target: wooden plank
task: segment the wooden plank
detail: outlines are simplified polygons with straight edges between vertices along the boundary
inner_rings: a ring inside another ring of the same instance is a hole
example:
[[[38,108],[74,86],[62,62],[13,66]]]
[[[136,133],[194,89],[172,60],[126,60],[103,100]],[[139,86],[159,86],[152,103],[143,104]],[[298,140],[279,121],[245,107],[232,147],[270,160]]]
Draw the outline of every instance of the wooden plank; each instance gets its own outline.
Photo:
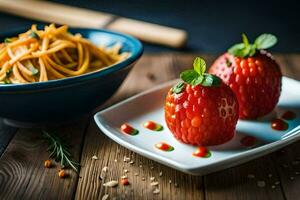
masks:
[[[248,200],[257,199],[270,199],[274,200],[279,199],[284,199],[281,187],[275,184],[279,179],[276,169],[270,157],[268,156],[263,157],[236,167],[225,170],[205,176],[205,192],[207,200],[214,199],[221,199],[225,200],[238,199]],[[261,185],[259,184],[265,184],[265,186]],[[275,186],[275,188],[271,187]]]
[[[20,129],[10,143],[2,157],[0,159],[0,199],[71,199],[74,195],[74,190],[76,187],[78,178],[78,174],[77,174],[71,170],[65,170],[71,175],[65,179],[58,178],[59,165],[49,169],[44,168],[44,162],[48,157],[49,154],[46,152],[47,146],[45,142],[42,138],[41,130],[37,129]],[[87,124],[87,120],[81,120],[81,121],[66,125],[61,128],[52,129],[59,134],[69,142],[72,148],[71,151],[73,154],[75,160],[79,161],[80,154],[82,146],[83,135]]]
[[[290,200],[299,199],[300,174],[300,152],[299,148],[300,142],[297,142],[293,144],[288,146],[283,149],[272,154],[271,156],[273,160],[274,166],[276,166],[277,172],[278,170],[279,177],[278,181],[284,192],[284,195],[287,200]]]
[[[104,194],[108,194],[112,198],[116,197],[122,199],[204,199],[203,190],[202,177],[192,176],[184,174],[175,170],[159,164],[136,154],[126,149],[115,143],[102,134],[93,122],[88,129],[82,154],[82,158],[81,162],[83,167],[80,173],[82,177],[79,181],[75,199],[101,198]],[[190,67],[194,56],[190,55],[185,56],[181,59],[168,54],[162,56],[156,55],[148,55],[143,58],[134,69],[117,94],[107,105],[111,103],[130,96],[160,83],[177,77],[180,69]],[[101,185],[108,180],[119,180],[124,173],[124,168],[129,170],[128,176],[131,186],[120,186],[116,188],[105,188]],[[153,194],[154,187],[150,186],[150,177],[154,177],[159,183],[160,194]],[[99,179],[101,169],[106,166],[109,168],[107,176],[104,180]],[[130,157],[135,163],[131,165],[123,161],[124,156]],[[96,154],[100,159],[95,161],[90,158]],[[158,176],[162,171],[162,177]],[[135,173],[139,174],[136,177]],[[169,182],[171,179],[171,185]]]

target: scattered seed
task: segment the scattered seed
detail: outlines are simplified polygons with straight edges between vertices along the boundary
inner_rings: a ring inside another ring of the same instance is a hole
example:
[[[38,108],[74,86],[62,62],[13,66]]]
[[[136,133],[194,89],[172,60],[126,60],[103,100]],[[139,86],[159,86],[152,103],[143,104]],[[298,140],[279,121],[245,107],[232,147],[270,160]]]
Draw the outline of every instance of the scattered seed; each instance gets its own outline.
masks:
[[[116,160],[115,158],[114,162],[118,162],[117,158]]]
[[[272,174],[268,174],[268,177],[271,178],[272,178],[273,175]]]
[[[295,178],[294,177],[290,177],[290,180],[294,180]]]
[[[163,174],[162,170],[159,174],[160,178]]]
[[[102,200],[107,200],[109,196],[108,194],[104,194],[102,198]]]
[[[297,170],[295,173],[297,175],[299,175],[300,174]]]
[[[134,164],[134,161],[133,160],[128,163],[130,164]]]
[[[92,156],[93,161],[94,160],[98,160],[98,158],[95,154],[94,156]]]
[[[60,178],[65,178],[67,175],[64,170],[59,170],[58,175]]]
[[[265,181],[257,181],[257,186],[260,187],[265,187],[266,185]]]
[[[138,173],[134,173],[135,177],[136,176],[140,175]]]
[[[151,165],[150,169],[154,169],[153,165],[152,167]]]
[[[130,157],[124,156],[123,162],[124,161],[125,162],[129,162],[130,161]]]
[[[124,173],[128,173],[129,171],[126,169],[124,169]]]
[[[141,168],[144,166],[140,165],[138,166]]]
[[[104,179],[106,174],[108,170],[108,167],[106,166],[102,168],[99,178],[102,180]]]
[[[280,181],[277,181],[273,184],[278,185],[280,184]]]
[[[123,185],[129,185],[130,184],[127,178],[123,179],[121,179],[122,186]]]
[[[150,181],[154,181],[155,179],[155,177],[150,177]]]
[[[172,180],[169,180],[169,184],[173,183],[172,182]]]
[[[128,178],[127,175],[123,175],[121,178],[121,179],[125,179]]]
[[[177,187],[178,187],[178,185],[175,181],[174,186]]]
[[[51,160],[47,159],[49,160],[45,160],[44,165],[45,168],[51,168],[52,164]]]
[[[142,181],[145,181],[145,179],[146,178],[142,177]]]
[[[255,175],[251,174],[247,174],[249,175],[247,176],[250,180],[251,179],[255,178]]]
[[[274,185],[272,185],[271,188],[274,189],[277,187]]]
[[[156,188],[153,190],[153,194],[157,194],[161,191],[157,188]]]
[[[156,180],[156,182],[151,182],[150,185],[153,186],[157,186],[159,184]]]
[[[116,187],[118,185],[118,181],[113,180],[108,182],[107,182],[103,184],[103,186],[108,187]]]

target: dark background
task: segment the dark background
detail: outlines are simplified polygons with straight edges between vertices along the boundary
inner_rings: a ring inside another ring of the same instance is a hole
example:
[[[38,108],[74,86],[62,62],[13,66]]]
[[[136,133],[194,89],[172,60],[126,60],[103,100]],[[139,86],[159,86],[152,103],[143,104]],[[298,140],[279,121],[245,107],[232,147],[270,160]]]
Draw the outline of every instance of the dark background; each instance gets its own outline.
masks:
[[[246,33],[251,41],[261,33],[265,32],[275,34],[279,40],[278,44],[272,49],[275,52],[300,52],[300,7],[298,1],[262,1],[264,0],[239,1],[195,0],[163,0],[157,1],[143,0],[66,0],[54,0],[57,2],[112,13],[118,15],[160,24],[184,29],[188,31],[189,37],[187,47],[179,51],[191,52],[192,51],[214,53],[219,53],[224,51],[233,44],[241,40],[241,33]],[[0,31],[4,31],[22,26],[29,26],[33,21],[1,13],[0,14]],[[169,51],[174,51],[174,50],[158,46],[150,45],[146,45],[146,52]]]

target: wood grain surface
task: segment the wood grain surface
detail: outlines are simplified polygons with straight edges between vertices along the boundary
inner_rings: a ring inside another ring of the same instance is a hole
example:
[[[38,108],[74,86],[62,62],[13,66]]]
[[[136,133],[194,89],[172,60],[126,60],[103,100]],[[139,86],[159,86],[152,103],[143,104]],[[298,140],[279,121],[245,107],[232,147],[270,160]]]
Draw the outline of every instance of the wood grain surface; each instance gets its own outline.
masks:
[[[104,195],[108,195],[108,199],[207,199],[212,200],[251,199],[286,199],[291,200],[298,199],[300,183],[300,142],[295,143],[281,150],[274,153],[235,167],[204,176],[191,176],[162,165],[143,157],[120,146],[102,134],[93,121],[84,119],[80,121],[65,125],[60,128],[53,129],[69,141],[72,146],[72,151],[76,160],[80,160],[82,166],[79,175],[69,170],[70,176],[64,180],[57,177],[58,166],[48,170],[43,167],[43,162],[47,157],[46,146],[41,137],[41,130],[33,129],[19,129],[7,147],[0,159],[0,199],[102,199]],[[170,54],[159,54],[145,55],[133,70],[113,98],[97,109],[98,110],[166,81],[176,78],[181,70],[190,67],[193,59],[197,55],[185,54]],[[296,54],[289,55],[275,55],[276,59],[280,64],[284,75],[300,80],[300,70],[299,65],[300,55]],[[129,186],[119,185],[113,188],[103,187],[103,183],[112,180],[119,180],[122,175],[127,175],[130,182]],[[208,55],[201,55],[207,60],[210,65],[216,56]],[[108,167],[106,173],[100,173],[104,167]],[[124,162],[124,156],[133,162]],[[95,154],[99,160],[91,159]],[[152,186],[153,179],[158,185]],[[158,194],[152,192],[159,188]]]

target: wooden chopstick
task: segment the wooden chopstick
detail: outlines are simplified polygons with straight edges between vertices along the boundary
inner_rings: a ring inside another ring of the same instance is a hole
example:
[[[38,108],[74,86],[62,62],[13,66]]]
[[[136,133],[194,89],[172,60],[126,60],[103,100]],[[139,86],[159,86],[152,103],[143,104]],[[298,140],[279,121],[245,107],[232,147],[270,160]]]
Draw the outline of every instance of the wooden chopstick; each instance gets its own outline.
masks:
[[[68,6],[61,4],[46,1],[28,0],[0,0],[0,11],[36,20],[53,23],[64,24],[75,27],[94,28],[104,28],[125,33],[136,37],[143,41],[151,43],[163,45],[175,48],[181,47],[185,45],[187,39],[187,35],[186,31],[145,22],[121,17],[105,13],[76,7]]]

